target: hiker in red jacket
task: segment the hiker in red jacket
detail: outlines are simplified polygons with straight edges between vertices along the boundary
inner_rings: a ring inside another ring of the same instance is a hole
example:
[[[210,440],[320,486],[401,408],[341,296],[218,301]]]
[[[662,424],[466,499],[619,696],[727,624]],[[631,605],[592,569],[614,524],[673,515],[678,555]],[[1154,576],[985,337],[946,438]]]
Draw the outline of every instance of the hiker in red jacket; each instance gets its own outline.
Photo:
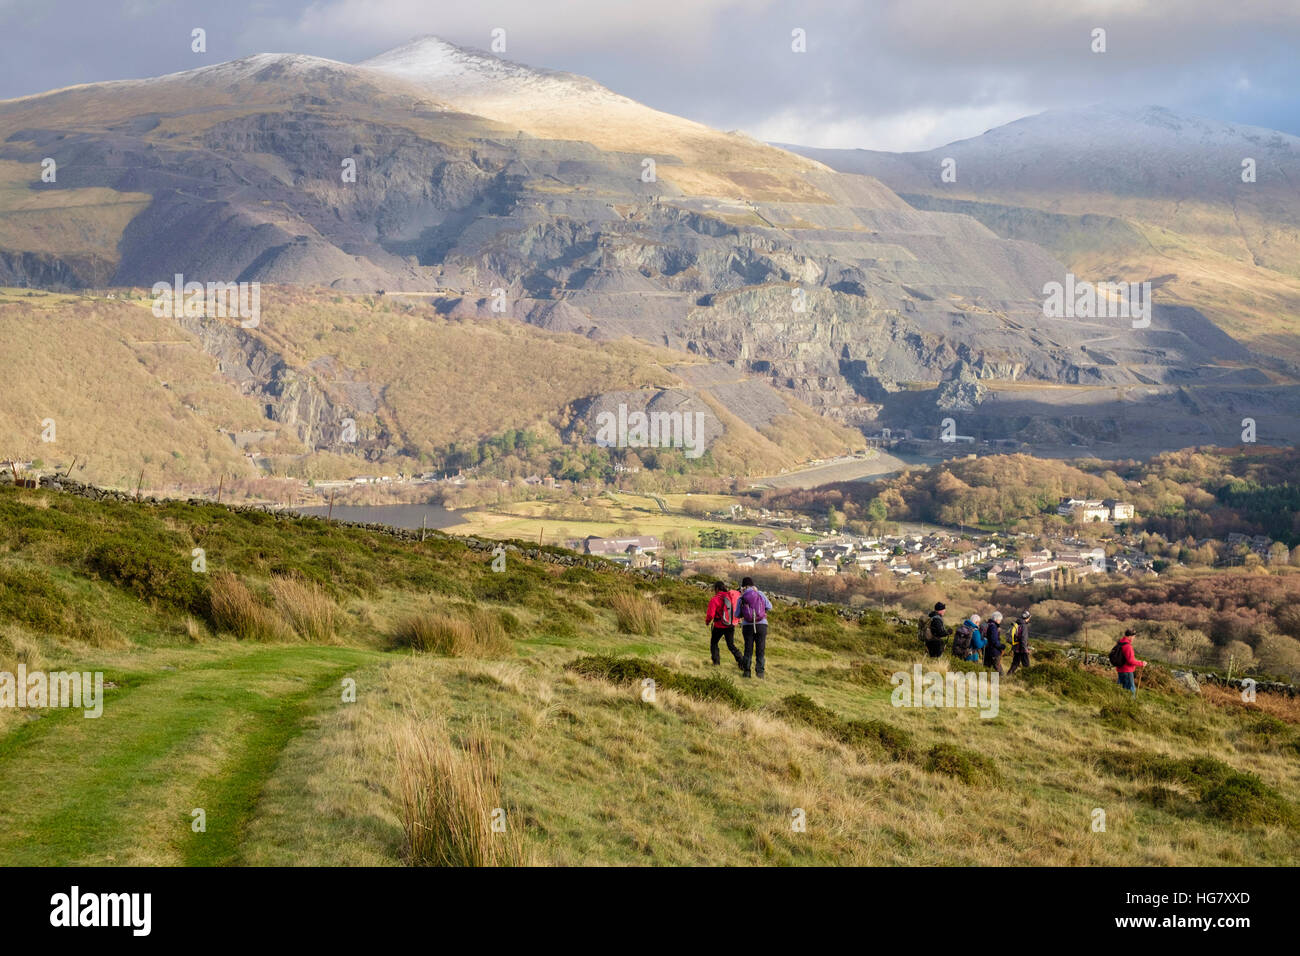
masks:
[[[1136,635],[1132,629],[1127,629],[1112,650],[1110,660],[1117,668],[1117,682],[1135,696],[1136,692],[1134,673],[1137,667],[1146,667],[1146,662],[1136,658],[1132,645],[1132,638]]]
[[[740,592],[728,589],[722,581],[716,581],[714,587],[714,593],[709,602],[706,613],[706,624],[711,625],[711,663],[716,666],[720,664],[719,640],[725,638],[727,646],[738,666],[744,669],[743,658],[735,643],[735,626],[739,619]]]

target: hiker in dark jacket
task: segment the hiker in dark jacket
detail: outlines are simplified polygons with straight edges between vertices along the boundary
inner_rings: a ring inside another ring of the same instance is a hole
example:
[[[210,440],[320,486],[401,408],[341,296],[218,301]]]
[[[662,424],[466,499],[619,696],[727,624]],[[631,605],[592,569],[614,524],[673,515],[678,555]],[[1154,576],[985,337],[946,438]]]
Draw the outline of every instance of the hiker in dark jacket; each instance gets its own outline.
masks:
[[[1011,676],[1019,667],[1030,667],[1030,661],[1028,640],[1030,613],[1026,610],[1022,612],[1017,621],[1013,622],[1011,637],[1011,646],[1013,653],[1012,663],[1006,675]]]
[[[1146,666],[1146,662],[1136,658],[1132,645],[1132,638],[1136,635],[1132,629],[1127,629],[1117,643],[1115,650],[1120,651],[1120,656],[1122,662],[1116,665],[1117,673],[1117,682],[1135,697],[1136,689],[1134,675],[1137,668]]]
[[[937,658],[941,656],[944,650],[945,640],[951,632],[942,618],[947,607],[941,602],[937,602],[929,616],[929,637],[925,642],[928,654],[932,658]]]
[[[743,669],[743,661],[742,656],[735,643],[735,624],[740,619],[739,610],[740,592],[728,589],[727,585],[721,581],[716,581],[714,587],[714,593],[709,602],[706,612],[706,624],[710,625],[711,635],[710,651],[712,664],[716,666],[720,664],[719,641],[725,638],[726,644],[737,664]]]
[[[740,608],[744,641],[744,654],[741,662],[742,676],[747,678],[751,676],[751,660],[754,666],[754,673],[760,678],[765,677],[765,652],[768,630],[767,613],[772,607],[771,602],[754,585],[752,578],[746,576],[742,581]]]
[[[1004,615],[999,611],[993,611],[984,629],[984,666],[996,670],[999,675],[1004,674],[1001,662],[1002,654],[1005,646],[1001,639],[1001,623]]]
[[[980,634],[980,617],[976,614],[972,614],[955,629],[954,633],[952,649],[953,656],[964,661],[979,660],[978,654],[974,652],[976,636]]]

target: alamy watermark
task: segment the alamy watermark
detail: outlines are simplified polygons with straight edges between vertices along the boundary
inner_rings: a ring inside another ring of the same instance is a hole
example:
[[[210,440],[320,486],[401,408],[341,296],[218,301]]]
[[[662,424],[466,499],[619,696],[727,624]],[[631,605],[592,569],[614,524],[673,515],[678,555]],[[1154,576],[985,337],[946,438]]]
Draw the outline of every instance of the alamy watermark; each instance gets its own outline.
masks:
[[[243,328],[256,328],[260,321],[260,282],[186,282],[183,275],[178,273],[171,284],[161,281],[153,285],[151,291],[154,297],[152,310],[155,317],[162,318],[239,317]]]
[[[895,672],[891,677],[891,683],[895,688],[891,695],[893,707],[966,707],[979,709],[981,718],[995,718],[999,711],[999,675],[995,672],[923,672],[921,664],[917,663],[910,674],[904,671]]]
[[[103,672],[59,672],[27,671],[26,664],[19,664],[17,672],[0,671],[0,708],[38,709],[51,708],[82,708],[86,719],[100,718],[103,707]]]
[[[1150,281],[1140,283],[1123,281],[1094,283],[1077,280],[1073,273],[1067,273],[1064,283],[1052,281],[1043,286],[1043,315],[1048,318],[1130,318],[1134,329],[1150,327],[1152,306]]]
[[[629,411],[626,403],[620,403],[617,412],[603,411],[596,416],[597,431],[594,442],[603,447],[636,448],[682,448],[686,458],[699,458],[705,450],[705,422],[707,415],[703,412],[659,412]]]

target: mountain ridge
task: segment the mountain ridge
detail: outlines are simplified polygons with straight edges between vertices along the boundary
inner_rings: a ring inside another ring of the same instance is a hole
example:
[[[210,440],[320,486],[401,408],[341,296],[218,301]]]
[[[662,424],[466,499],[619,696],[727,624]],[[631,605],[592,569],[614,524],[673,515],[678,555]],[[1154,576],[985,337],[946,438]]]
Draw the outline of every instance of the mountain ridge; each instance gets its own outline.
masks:
[[[16,223],[38,223],[49,239],[40,250],[0,247],[0,284],[56,284],[83,269],[79,284],[147,287],[175,275],[323,287],[340,292],[429,294],[446,314],[515,319],[599,339],[631,336],[758,377],[838,423],[934,433],[949,411],[944,384],[973,374],[990,399],[1002,387],[1254,387],[1263,384],[1231,340],[1205,335],[1193,302],[1156,303],[1149,330],[1105,319],[1042,320],[1044,283],[1064,280],[1067,266],[1024,236],[1005,237],[975,216],[912,206],[876,177],[836,172],[820,162],[652,110],[610,92],[616,108],[592,114],[589,80],[523,66],[425,37],[356,66],[287,53],[260,55],[147,81],[73,88],[35,106],[31,99],[0,103],[0,172],[9,170],[13,189],[0,192],[0,237],[22,235]],[[57,251],[84,227],[54,200],[98,190],[149,198],[144,210],[119,202],[104,214],[98,244],[117,253],[93,275]],[[988,438],[1012,438],[1021,429],[977,408],[971,426]],[[61,170],[58,184],[33,183],[42,158],[57,152]],[[1058,421],[1058,394],[1043,394],[1027,416]],[[530,92],[539,79],[580,94],[544,100]],[[356,182],[339,174],[351,161]]]

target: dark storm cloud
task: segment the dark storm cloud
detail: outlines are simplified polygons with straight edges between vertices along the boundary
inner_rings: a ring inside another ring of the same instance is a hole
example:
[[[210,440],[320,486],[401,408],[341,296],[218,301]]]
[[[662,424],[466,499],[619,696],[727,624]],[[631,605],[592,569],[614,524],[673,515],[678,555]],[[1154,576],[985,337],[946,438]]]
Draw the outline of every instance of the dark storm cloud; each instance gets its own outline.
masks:
[[[80,82],[162,74],[257,52],[302,52],[351,62],[429,32],[460,43],[486,48],[493,26],[507,29],[509,59],[583,73],[636,100],[725,129],[740,128],[763,138],[824,145],[918,148],[940,144],[1041,109],[1101,102],[1156,105],[1300,134],[1300,108],[1292,91],[1300,87],[1300,6],[1288,0],[1067,2],[1060,0],[887,0],[855,3],[844,0],[656,0],[652,2],[497,0],[475,4],[403,0],[228,0],[37,2],[33,0],[0,0],[4,56],[0,71],[0,96],[16,96]],[[190,52],[190,31],[198,25],[207,30],[208,54]],[[1091,30],[1107,30],[1107,53],[1090,52]],[[807,31],[807,53],[791,52],[791,30]]]

